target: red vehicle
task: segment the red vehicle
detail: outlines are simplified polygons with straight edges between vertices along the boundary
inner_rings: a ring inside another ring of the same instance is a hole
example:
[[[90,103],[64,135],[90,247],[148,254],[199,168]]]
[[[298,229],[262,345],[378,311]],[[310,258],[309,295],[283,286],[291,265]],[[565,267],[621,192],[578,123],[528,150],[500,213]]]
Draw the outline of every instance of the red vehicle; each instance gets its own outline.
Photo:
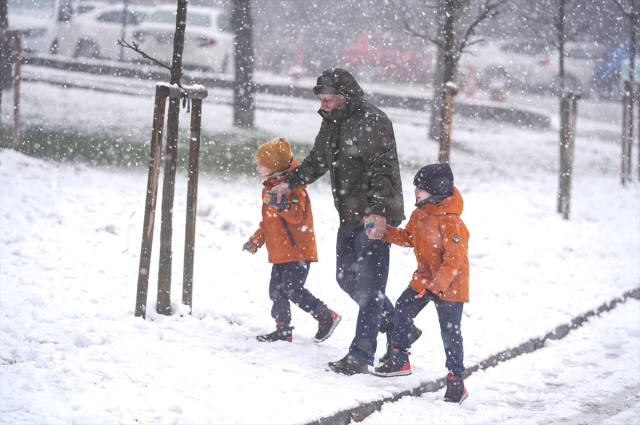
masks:
[[[428,41],[418,37],[397,33],[374,33],[357,35],[356,41],[345,46],[340,55],[341,66],[350,72],[360,81],[366,82],[381,81],[417,82],[430,86],[432,72],[437,56],[437,50],[433,44]]]

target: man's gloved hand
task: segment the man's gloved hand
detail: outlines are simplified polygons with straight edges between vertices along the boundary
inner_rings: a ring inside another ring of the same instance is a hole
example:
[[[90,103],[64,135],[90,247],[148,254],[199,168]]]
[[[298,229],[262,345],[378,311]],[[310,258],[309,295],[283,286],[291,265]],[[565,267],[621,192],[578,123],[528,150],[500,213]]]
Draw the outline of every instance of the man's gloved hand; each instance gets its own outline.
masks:
[[[247,242],[243,244],[243,251],[245,250],[252,254],[254,254],[257,252],[258,248],[258,246],[249,241],[247,241]]]
[[[382,216],[376,214],[372,214],[372,215],[364,217],[365,223],[365,228],[367,232],[367,236],[371,239],[381,239],[385,235],[386,231],[386,218]]]
[[[286,209],[287,205],[288,205],[288,201],[285,196],[281,197],[281,202],[277,203],[277,194],[275,191],[267,190],[265,198],[263,200],[264,203],[267,204],[271,206],[275,206],[282,210]]]

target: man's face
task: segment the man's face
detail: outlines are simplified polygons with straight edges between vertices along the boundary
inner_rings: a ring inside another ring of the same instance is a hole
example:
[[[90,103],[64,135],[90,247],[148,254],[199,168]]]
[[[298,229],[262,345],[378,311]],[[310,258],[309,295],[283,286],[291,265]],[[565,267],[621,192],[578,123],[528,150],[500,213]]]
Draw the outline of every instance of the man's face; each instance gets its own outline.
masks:
[[[318,94],[317,96],[321,103],[321,109],[327,112],[330,112],[334,110],[338,109],[342,107],[346,104],[346,100],[344,96],[340,95],[332,94]]]

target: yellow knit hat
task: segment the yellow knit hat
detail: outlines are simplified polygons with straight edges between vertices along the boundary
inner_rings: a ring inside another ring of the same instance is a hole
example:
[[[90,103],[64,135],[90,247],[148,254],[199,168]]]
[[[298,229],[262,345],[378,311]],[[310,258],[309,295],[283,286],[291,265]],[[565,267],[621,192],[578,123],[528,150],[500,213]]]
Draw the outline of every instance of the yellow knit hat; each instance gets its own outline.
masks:
[[[289,167],[292,156],[290,144],[284,137],[278,137],[260,146],[254,156],[259,164],[270,169],[275,172],[280,172],[284,171]]]

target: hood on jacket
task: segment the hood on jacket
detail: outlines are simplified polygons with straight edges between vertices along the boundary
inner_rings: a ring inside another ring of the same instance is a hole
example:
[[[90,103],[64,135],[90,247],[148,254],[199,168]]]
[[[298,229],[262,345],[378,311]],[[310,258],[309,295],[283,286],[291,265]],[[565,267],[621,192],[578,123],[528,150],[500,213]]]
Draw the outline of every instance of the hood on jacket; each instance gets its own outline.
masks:
[[[345,97],[346,101],[346,111],[337,110],[330,113],[322,110],[317,111],[323,118],[330,119],[339,119],[344,118],[350,115],[363,104],[364,93],[355,78],[346,70],[339,68],[330,68],[322,73],[317,80],[317,84],[313,89],[314,95],[323,94],[339,94]]]

